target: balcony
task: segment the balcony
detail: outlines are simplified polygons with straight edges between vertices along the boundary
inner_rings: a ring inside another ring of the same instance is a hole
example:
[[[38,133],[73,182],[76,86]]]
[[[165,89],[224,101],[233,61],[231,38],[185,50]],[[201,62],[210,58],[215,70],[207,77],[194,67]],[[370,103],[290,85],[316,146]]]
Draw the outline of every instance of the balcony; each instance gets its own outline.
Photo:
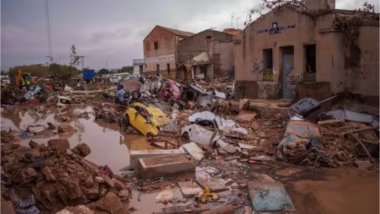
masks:
[[[144,65],[145,63],[145,59],[133,59],[133,65]]]

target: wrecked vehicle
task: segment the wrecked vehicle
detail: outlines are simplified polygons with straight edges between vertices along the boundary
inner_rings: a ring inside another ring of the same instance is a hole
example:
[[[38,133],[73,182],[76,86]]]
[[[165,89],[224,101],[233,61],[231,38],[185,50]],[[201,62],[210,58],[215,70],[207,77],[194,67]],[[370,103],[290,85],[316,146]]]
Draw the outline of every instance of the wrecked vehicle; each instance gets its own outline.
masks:
[[[226,142],[226,140],[222,134],[217,131],[217,125],[215,122],[208,120],[200,120],[195,123],[188,126],[183,127],[181,130],[181,137],[182,141],[188,142],[192,141],[202,145],[208,145],[214,147],[220,147],[224,150],[230,153],[232,153],[236,152],[237,148],[230,144]]]
[[[233,133],[233,132],[241,134],[248,134],[247,130],[241,127],[232,120],[227,120],[215,115],[214,113],[207,111],[203,111],[205,112],[198,112],[193,114],[189,116],[189,121],[191,122],[195,122],[203,120],[206,120],[212,122],[217,129],[225,133]]]
[[[139,99],[141,97],[140,88],[141,85],[137,79],[133,78],[126,80],[118,83],[116,94],[116,96],[118,100],[121,104],[128,105]]]
[[[139,131],[145,136],[149,137],[153,135],[158,135],[158,127],[168,125],[170,121],[161,109],[155,108],[151,106],[146,106],[140,103],[136,102],[129,106],[125,112],[123,121],[125,125],[131,125]]]

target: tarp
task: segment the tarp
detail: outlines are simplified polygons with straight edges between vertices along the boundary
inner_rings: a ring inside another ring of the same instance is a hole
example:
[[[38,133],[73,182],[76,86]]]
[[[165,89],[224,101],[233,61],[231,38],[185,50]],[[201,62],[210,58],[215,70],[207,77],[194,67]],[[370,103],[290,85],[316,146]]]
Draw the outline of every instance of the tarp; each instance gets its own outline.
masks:
[[[361,122],[365,122],[369,123],[374,127],[379,126],[379,120],[371,115],[360,113],[355,112],[347,110],[333,110],[335,111],[331,111],[327,112],[327,115],[330,115],[334,117],[334,118],[347,120],[352,121]]]
[[[131,92],[139,89],[141,85],[138,81],[137,79],[133,78],[120,82],[121,85],[123,85],[123,89],[126,91],[127,91]]]

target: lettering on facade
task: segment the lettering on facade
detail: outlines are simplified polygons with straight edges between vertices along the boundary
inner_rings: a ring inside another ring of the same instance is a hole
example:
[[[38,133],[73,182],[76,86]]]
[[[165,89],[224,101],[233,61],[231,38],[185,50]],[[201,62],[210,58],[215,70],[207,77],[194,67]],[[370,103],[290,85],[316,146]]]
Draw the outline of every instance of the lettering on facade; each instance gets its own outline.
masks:
[[[175,56],[173,55],[167,55],[165,56],[152,57],[148,58],[145,59],[145,63],[159,62],[168,61],[173,61],[175,60]]]
[[[256,34],[267,33],[270,35],[275,34],[280,34],[283,30],[294,29],[296,28],[296,24],[291,24],[293,25],[288,25],[280,27],[271,28],[259,30],[256,31]]]

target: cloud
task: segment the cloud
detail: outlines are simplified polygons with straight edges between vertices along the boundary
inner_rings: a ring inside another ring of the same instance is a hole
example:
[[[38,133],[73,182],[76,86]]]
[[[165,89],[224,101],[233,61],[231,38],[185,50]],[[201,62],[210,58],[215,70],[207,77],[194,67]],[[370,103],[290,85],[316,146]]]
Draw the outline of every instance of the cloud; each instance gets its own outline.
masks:
[[[214,26],[216,30],[222,30],[231,26],[231,14],[238,18],[238,26],[242,28],[249,10],[257,5],[261,1],[241,0],[227,0],[211,1],[197,0],[185,1],[171,0],[157,1],[153,0],[137,1],[114,0],[110,2],[101,0],[66,0],[64,1],[49,1],[52,47],[54,59],[60,63],[68,63],[71,45],[76,45],[77,53],[85,56],[85,66],[97,69],[103,68],[107,59],[109,68],[119,68],[123,66],[132,64],[132,59],[143,58],[143,40],[155,25],[159,25],[197,33]],[[1,53],[2,69],[7,69],[12,66],[35,63],[46,63],[48,54],[46,26],[43,1],[35,1],[13,0],[2,2]],[[366,0],[351,1],[347,0],[338,0],[336,8],[351,9],[360,7]],[[375,1],[376,11],[379,11],[379,3]],[[236,18],[232,23],[236,27]]]

